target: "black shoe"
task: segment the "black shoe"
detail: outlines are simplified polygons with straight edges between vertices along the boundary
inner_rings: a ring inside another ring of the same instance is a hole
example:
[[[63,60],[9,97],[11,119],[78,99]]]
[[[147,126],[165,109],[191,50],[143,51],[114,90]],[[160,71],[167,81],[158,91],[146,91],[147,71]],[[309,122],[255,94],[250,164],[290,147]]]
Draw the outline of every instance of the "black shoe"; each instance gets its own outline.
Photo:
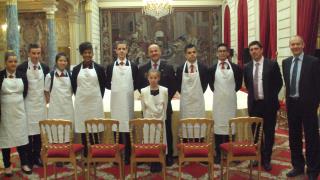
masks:
[[[156,173],[161,172],[162,168],[160,163],[151,163],[150,167],[150,171],[153,173]]]
[[[28,175],[32,174],[32,169],[28,167],[24,167],[28,165],[25,165],[21,167],[21,171],[24,173]],[[27,168],[29,169],[26,169]]]
[[[220,164],[221,160],[221,157],[219,156],[215,156],[214,160],[214,164]]]
[[[172,166],[174,163],[173,157],[171,156],[167,156],[166,159],[166,166]]]
[[[5,168],[4,176],[7,177],[12,177],[13,175],[12,169],[10,166],[9,168]]]
[[[286,176],[289,177],[296,177],[296,176],[304,174],[304,170],[297,169],[293,169],[287,173]]]
[[[271,171],[272,169],[272,167],[270,163],[265,163],[264,162],[263,167],[265,170],[266,171]]]
[[[252,163],[253,168],[254,167],[258,167],[259,164],[258,161],[254,160]]]
[[[317,180],[318,178],[318,174],[316,173],[308,173],[308,180]]]
[[[43,167],[43,164],[41,159],[39,158],[38,158],[34,160],[33,163],[33,164],[38,166],[39,167]]]

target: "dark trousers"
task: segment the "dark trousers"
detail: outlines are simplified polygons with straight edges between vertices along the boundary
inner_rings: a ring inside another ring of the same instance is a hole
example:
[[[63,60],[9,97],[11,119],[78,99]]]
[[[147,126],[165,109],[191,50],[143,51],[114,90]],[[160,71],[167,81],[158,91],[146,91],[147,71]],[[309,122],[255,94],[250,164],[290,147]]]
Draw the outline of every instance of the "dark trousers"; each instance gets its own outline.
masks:
[[[125,146],[125,153],[124,151],[125,155],[124,153],[125,162],[128,162],[126,163],[130,162],[131,148],[130,133],[128,132],[120,132],[119,135],[119,142],[120,144],[124,144]]]
[[[307,173],[318,173],[320,169],[320,148],[319,127],[317,113],[317,108],[310,109],[310,107],[303,106],[300,100],[292,98],[287,98],[287,108],[289,131],[289,142],[291,153],[291,159],[293,167],[300,170],[303,170],[305,165],[305,159],[302,150],[303,146],[302,137],[302,129],[304,130],[304,134],[306,147],[306,155]]]
[[[41,146],[41,138],[40,134],[36,134],[38,135],[32,135],[27,137],[29,138],[28,151],[27,149],[28,159],[29,163],[33,165],[34,160],[36,160],[40,158]]]
[[[28,165],[28,160],[27,155],[28,145],[21,145],[23,146],[18,146],[17,149],[19,155],[20,161],[21,166],[26,165]],[[4,166],[5,168],[9,168],[11,164],[10,159],[11,148],[4,148],[3,150],[2,148],[2,153]]]
[[[228,142],[229,142],[229,135],[222,135],[216,134],[214,135],[215,141],[215,145],[216,157],[220,158],[219,157],[221,156],[221,152],[220,145],[221,144]]]
[[[167,118],[165,123],[166,127],[166,136],[168,153],[167,154],[168,157],[172,157],[173,155],[173,138],[172,133],[173,135],[172,130],[172,112],[171,112],[167,110],[166,118]]]
[[[81,133],[81,140],[84,147],[83,153],[84,157],[87,157],[88,151],[88,144],[87,140],[86,133]],[[97,144],[99,142],[98,133],[90,133],[89,138],[90,144]]]
[[[265,102],[264,100],[257,100],[259,101],[254,101],[253,104],[251,112],[248,114],[252,117],[258,117],[263,118],[263,135],[261,139],[261,149],[262,163],[270,163],[271,159],[273,144],[274,146],[275,130],[276,120],[277,114],[277,110],[273,107],[268,107]],[[259,133],[258,130],[257,133]]]

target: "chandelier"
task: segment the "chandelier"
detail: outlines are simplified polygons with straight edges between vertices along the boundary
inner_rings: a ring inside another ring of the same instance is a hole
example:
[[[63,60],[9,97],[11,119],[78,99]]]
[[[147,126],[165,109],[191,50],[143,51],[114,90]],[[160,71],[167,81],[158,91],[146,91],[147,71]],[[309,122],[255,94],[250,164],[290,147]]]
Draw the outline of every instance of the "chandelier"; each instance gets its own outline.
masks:
[[[144,4],[142,12],[147,15],[155,17],[156,19],[160,19],[162,17],[172,13],[173,11],[172,4],[173,0],[144,0]]]

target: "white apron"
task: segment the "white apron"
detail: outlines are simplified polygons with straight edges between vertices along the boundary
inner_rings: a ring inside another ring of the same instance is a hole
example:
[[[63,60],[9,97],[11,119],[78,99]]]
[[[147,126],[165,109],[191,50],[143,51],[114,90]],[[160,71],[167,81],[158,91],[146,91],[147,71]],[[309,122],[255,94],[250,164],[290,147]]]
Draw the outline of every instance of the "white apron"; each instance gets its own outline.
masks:
[[[166,136],[166,131],[165,127],[166,127],[165,123],[166,119],[166,112],[168,100],[168,93],[167,89],[161,86],[159,86],[159,94],[155,96],[151,95],[150,92],[150,86],[147,86],[147,87],[141,90],[142,98],[141,97],[142,101],[141,100],[142,105],[143,115],[144,118],[152,118],[159,119],[163,121],[163,143],[167,145]],[[159,128],[151,127],[150,132],[150,139],[148,138],[149,136],[149,128],[145,126],[143,131],[144,137],[144,142],[147,143],[159,143],[160,141],[160,133]],[[154,135],[156,135],[156,138],[154,138]]]
[[[186,62],[183,69],[182,82],[180,100],[180,117],[181,119],[188,118],[205,118],[205,103],[203,94],[203,90],[201,84],[198,68],[197,69],[195,73],[185,73],[185,68],[187,68]],[[199,132],[199,127],[195,129],[195,136],[197,136],[193,138],[198,138]],[[189,137],[191,138],[192,133],[192,129],[186,128],[189,129]],[[183,137],[187,139],[186,131],[183,131]]]
[[[28,144],[28,129],[23,96],[24,86],[23,82],[21,78],[16,78],[8,79],[10,78],[5,78],[2,85],[1,92],[1,111],[0,134],[0,148],[8,148],[15,147],[23,145]]]
[[[27,69],[28,89],[28,93],[25,99],[25,107],[27,116],[28,124],[29,135],[35,135],[40,134],[39,121],[44,120],[47,118],[47,112],[45,99],[44,90],[44,75],[41,66],[40,67],[39,65],[40,69],[32,70],[29,68]]]
[[[85,68],[84,70],[81,65],[81,69],[78,75],[77,80],[77,91],[75,97],[75,114],[74,118],[75,130],[76,133],[85,133],[85,126],[84,122],[89,119],[96,118],[104,118],[103,103],[99,84],[97,74],[93,66],[93,69]],[[93,129],[94,132],[97,132],[97,129]],[[98,131],[102,131],[101,126]]]
[[[215,122],[214,129],[215,134],[224,135],[228,135],[229,133],[229,120],[232,118],[236,117],[237,103],[237,98],[235,89],[235,85],[234,74],[230,64],[228,62],[228,64],[230,68],[228,70],[227,68],[223,69],[218,65],[216,70],[215,77],[214,87],[213,100],[213,111],[212,115]],[[233,128],[233,134],[234,132],[234,126]]]
[[[134,117],[134,91],[132,75],[131,64],[129,61],[129,66],[124,66],[126,65],[120,66],[116,66],[116,62],[115,61],[112,74],[111,95],[110,106],[111,118],[119,121],[119,132],[129,132],[129,120],[133,119]]]
[[[53,80],[52,89],[50,93],[50,101],[48,113],[48,119],[62,119],[69,120],[73,123],[74,117],[74,110],[72,98],[73,93],[72,92],[70,77],[56,77],[55,72],[53,78],[51,81]],[[59,135],[59,140],[63,135],[63,130],[61,126],[58,131]],[[53,131],[53,135],[55,140],[58,139],[56,131]],[[65,142],[69,142],[69,135],[68,132],[65,138]]]

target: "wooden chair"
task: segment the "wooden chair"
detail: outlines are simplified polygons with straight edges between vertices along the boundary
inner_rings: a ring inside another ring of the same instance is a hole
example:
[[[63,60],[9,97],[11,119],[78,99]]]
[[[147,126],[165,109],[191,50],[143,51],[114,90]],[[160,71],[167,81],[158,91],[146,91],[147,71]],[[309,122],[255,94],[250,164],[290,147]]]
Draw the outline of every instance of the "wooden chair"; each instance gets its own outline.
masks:
[[[200,118],[191,118],[187,119],[183,119],[179,121],[179,143],[177,146],[178,150],[179,164],[179,180],[181,179],[181,169],[184,162],[208,162],[208,171],[209,179],[213,179],[213,161],[214,153],[213,146],[214,142],[213,137],[214,131],[213,129],[214,125],[214,121],[210,119]]]
[[[57,119],[49,119],[47,120],[43,120],[39,122],[41,138],[42,141],[41,156],[44,166],[44,178],[47,179],[47,169],[48,163],[54,163],[53,167],[55,175],[55,179],[57,179],[56,169],[55,163],[60,162],[71,162],[74,167],[74,175],[76,180],[78,176],[77,173],[77,162],[76,155],[82,154],[83,144],[73,144],[73,133],[72,122],[67,120]],[[82,162],[82,157],[80,158],[81,162]]]
[[[160,162],[162,166],[162,171],[163,179],[166,179],[166,163],[165,159],[166,155],[166,146],[163,141],[164,124],[162,120],[152,119],[134,119],[129,122],[130,126],[130,130],[131,146],[132,150],[131,155],[131,179],[137,179],[137,174],[136,170],[138,162]]]
[[[107,162],[117,162],[119,169],[120,180],[124,180],[124,165],[123,161],[122,152],[125,146],[119,143],[119,122],[115,120],[111,119],[91,119],[85,121],[86,135],[87,140],[88,144],[87,169],[88,169],[87,179],[90,179],[90,166],[93,162],[94,166],[94,175],[96,179],[96,163]]]
[[[261,167],[261,143],[263,124],[263,119],[256,117],[240,117],[238,118],[234,118],[229,121],[229,142],[220,145],[221,151],[221,179],[223,179],[223,170],[224,166],[223,157],[226,156],[226,169],[227,167],[226,174],[228,180],[229,178],[229,166],[230,162],[238,160],[239,161],[250,160],[250,179],[252,176],[252,161],[254,160],[258,161],[259,166],[258,167],[258,179],[260,179]],[[232,130],[234,126],[235,135],[233,138]]]

